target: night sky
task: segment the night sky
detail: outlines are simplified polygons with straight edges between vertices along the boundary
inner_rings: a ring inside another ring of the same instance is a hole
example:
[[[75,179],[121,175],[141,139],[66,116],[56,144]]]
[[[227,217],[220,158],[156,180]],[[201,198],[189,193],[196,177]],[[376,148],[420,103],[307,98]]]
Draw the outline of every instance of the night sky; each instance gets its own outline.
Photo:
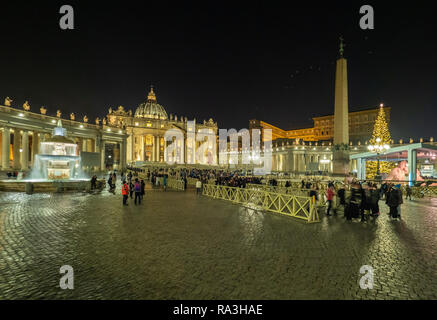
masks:
[[[0,100],[9,95],[14,101],[13,106],[20,107],[27,99],[36,113],[43,104],[53,116],[61,108],[64,118],[74,111],[81,119],[85,113],[93,124],[97,116],[105,116],[109,107],[121,105],[133,111],[145,100],[151,84],[155,86],[158,102],[165,107],[167,112],[200,120],[214,118],[221,128],[245,128],[253,117],[286,129],[312,125],[312,117],[334,113],[335,62],[338,57],[338,37],[343,34],[346,44],[345,53],[349,69],[349,110],[353,111],[376,106],[382,102],[392,107],[391,133],[394,138],[437,136],[435,128],[437,116],[437,45],[435,13],[431,4],[413,2],[408,6],[386,1],[369,2],[307,1],[302,3],[266,1],[207,1],[201,2],[179,1],[66,1],[23,2],[19,5],[1,2]],[[75,30],[64,31],[59,28],[59,8],[64,4],[71,4],[75,10]],[[359,7],[371,3],[375,11],[375,30],[361,30],[359,26]]]

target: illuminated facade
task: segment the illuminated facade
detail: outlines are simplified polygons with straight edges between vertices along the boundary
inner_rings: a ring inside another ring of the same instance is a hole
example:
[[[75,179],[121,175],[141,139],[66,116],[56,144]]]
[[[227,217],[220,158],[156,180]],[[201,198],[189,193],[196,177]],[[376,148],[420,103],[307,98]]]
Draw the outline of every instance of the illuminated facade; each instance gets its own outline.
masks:
[[[271,129],[273,142],[278,139],[305,141],[310,142],[333,141],[334,135],[334,115],[327,115],[313,118],[314,126],[310,128],[297,129],[291,130],[284,130],[263,121],[254,119],[249,121],[249,129]],[[359,141],[363,144],[371,138],[375,121],[378,115],[379,107],[349,113],[349,137],[350,142],[356,143]],[[384,107],[387,123],[390,124],[390,107]]]
[[[189,121],[187,117],[169,116],[163,106],[158,104],[156,96],[152,87],[145,102],[140,104],[132,116],[132,111],[127,111],[121,106],[116,110],[110,108],[107,117],[109,124],[123,128],[128,133],[127,144],[127,153],[126,158],[128,163],[134,163],[138,165],[150,163],[158,164],[167,162],[165,160],[173,160],[178,162],[182,161],[189,164],[196,162],[196,153],[202,141],[195,141],[194,134],[203,129],[209,131],[211,136],[211,141],[216,141],[217,133],[217,123],[211,118],[207,121],[205,120],[201,123],[196,122],[196,119]],[[177,155],[169,155],[170,159],[164,159],[164,153],[165,149],[171,142],[164,141],[164,134],[171,129],[180,130],[184,137],[185,152],[184,153],[184,159],[171,159],[171,156],[177,157]],[[206,164],[212,165],[216,165],[216,160],[206,155]],[[215,143],[207,147],[214,148]],[[212,152],[205,151],[211,154]]]

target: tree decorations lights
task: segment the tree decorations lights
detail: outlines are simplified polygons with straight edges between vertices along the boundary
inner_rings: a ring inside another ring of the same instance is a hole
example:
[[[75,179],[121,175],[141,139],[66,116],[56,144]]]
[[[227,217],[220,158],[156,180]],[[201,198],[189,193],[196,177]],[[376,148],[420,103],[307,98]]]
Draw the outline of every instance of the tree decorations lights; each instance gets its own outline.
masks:
[[[367,178],[371,179],[375,178],[379,180],[381,179],[380,172],[389,174],[393,166],[389,163],[383,162],[381,165],[380,162],[379,155],[389,150],[390,148],[391,137],[388,129],[388,125],[385,119],[384,105],[381,103],[377,118],[375,122],[372,138],[370,139],[368,147],[369,151],[377,153],[377,161],[368,161],[367,166],[366,174]]]

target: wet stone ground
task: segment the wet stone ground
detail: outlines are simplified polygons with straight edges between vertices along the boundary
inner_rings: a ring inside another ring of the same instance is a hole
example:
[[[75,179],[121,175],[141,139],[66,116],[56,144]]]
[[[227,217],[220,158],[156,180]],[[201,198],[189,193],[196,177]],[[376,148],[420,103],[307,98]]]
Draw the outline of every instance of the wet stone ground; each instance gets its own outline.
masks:
[[[148,191],[143,204],[136,207],[131,200],[128,207],[122,207],[119,187],[115,196],[105,191],[99,194],[38,194],[0,193],[0,299],[437,299],[437,199],[406,202],[402,210],[402,222],[390,221],[387,215],[387,207],[381,202],[382,214],[376,223],[346,222],[341,216],[324,217],[321,223],[309,225],[286,216],[255,211],[228,202],[195,195],[194,191],[178,192]],[[367,264],[374,268],[374,290],[364,290],[359,287],[360,267]],[[74,290],[59,289],[60,268],[65,264],[74,268]]]

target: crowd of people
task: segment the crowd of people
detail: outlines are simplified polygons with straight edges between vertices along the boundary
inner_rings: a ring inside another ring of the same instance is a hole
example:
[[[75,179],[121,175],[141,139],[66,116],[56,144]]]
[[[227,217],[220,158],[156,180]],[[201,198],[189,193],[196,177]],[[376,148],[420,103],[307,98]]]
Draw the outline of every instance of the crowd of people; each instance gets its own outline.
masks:
[[[314,198],[317,202],[324,201],[326,204],[326,215],[330,216],[340,210],[344,211],[344,217],[348,220],[359,219],[363,222],[367,221],[371,218],[375,219],[379,217],[380,213],[379,204],[381,200],[385,200],[385,204],[389,207],[389,215],[392,219],[399,220],[401,217],[401,206],[403,203],[403,196],[400,183],[396,185],[388,183],[377,184],[372,182],[359,182],[355,180],[350,183],[337,183],[336,185],[332,182],[328,183],[328,187],[324,190],[320,187],[319,183],[313,183],[302,180],[301,185],[303,190],[309,190],[309,196]],[[407,187],[407,197],[411,198],[411,188]]]

